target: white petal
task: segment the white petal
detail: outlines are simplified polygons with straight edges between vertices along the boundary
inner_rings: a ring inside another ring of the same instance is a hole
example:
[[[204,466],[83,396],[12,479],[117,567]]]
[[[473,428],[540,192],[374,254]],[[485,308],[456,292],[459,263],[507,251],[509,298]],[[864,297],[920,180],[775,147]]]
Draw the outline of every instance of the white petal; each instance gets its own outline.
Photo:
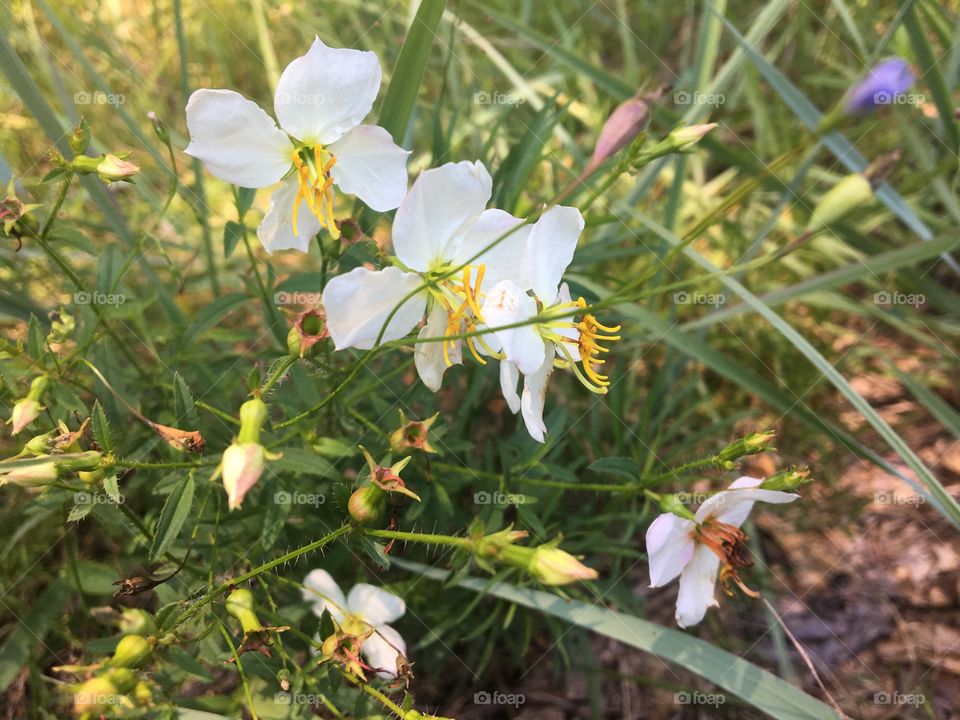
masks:
[[[413,329],[421,319],[425,309],[426,297],[423,292],[407,297],[421,286],[421,277],[414,273],[406,273],[393,266],[375,271],[360,267],[331,279],[323,292],[323,301],[329,330],[337,350],[349,347],[368,349],[373,347],[387,318],[398,304],[403,303],[393,316],[381,339],[385,342],[403,337]]]
[[[519,378],[519,371],[516,365],[505,359],[500,362],[500,381],[502,393],[512,413],[516,414],[520,411],[521,401],[517,389]]]
[[[191,142],[183,152],[202,161],[209,172],[224,181],[248,188],[266,187],[279,181],[291,169],[293,146],[288,137],[259,106],[234,91],[214,89],[200,89],[191,94],[186,107],[186,119]]]
[[[558,288],[564,272],[572,260],[584,222],[579,210],[564,206],[554,206],[545,212],[537,221],[531,230],[528,245],[528,263],[532,288],[537,297],[546,304],[552,304],[558,293]]]
[[[675,617],[679,626],[685,628],[700,623],[709,607],[718,605],[714,593],[720,558],[705,546],[698,546],[691,560],[681,574],[680,578]]]
[[[543,415],[547,385],[550,375],[553,370],[553,354],[549,353],[541,368],[534,374],[525,376],[524,388],[521,397],[521,410],[525,424],[530,435],[539,442],[544,442],[547,429],[543,420]]]
[[[487,293],[480,311],[486,325],[493,329],[502,346],[507,359],[516,364],[522,374],[528,375],[536,372],[543,364],[546,351],[545,343],[535,325],[530,325],[500,329],[496,328],[524,321],[537,315],[537,302],[519,286],[508,280],[497,283]]]
[[[384,671],[376,674],[382,679],[388,679],[397,676],[396,665],[398,654],[402,654],[406,658],[406,645],[403,639],[395,629],[388,625],[381,625],[376,628],[374,633],[366,640],[361,648],[361,653],[366,661],[371,667],[378,668]]]
[[[438,262],[451,260],[456,254],[460,237],[467,224],[473,222],[484,209],[491,196],[492,180],[482,162],[449,163],[421,173],[397,209],[392,231],[394,251],[399,259],[411,269],[425,272]]]
[[[291,177],[272,193],[269,208],[257,229],[257,236],[267,253],[290,249],[295,249],[307,254],[313,237],[320,229],[320,223],[307,206],[305,202],[301,202],[297,211],[297,233],[294,235],[293,222],[293,207],[299,188],[299,183],[296,177]]]
[[[651,587],[658,587],[668,583],[678,576],[692,559],[696,547],[691,533],[695,527],[693,522],[670,513],[664,513],[657,517],[648,528],[645,541],[648,555]]]
[[[560,327],[552,329],[556,334],[571,339],[563,342],[564,350],[578,363],[581,359],[579,348],[579,341],[580,333],[578,329],[571,327]],[[567,283],[562,283],[560,286],[557,301],[558,304],[566,304],[571,302],[571,297]],[[567,360],[566,355],[560,351],[559,344],[557,347],[557,356]],[[568,319],[572,320],[572,316]]]
[[[431,342],[429,343],[416,343],[414,352],[416,368],[421,379],[427,387],[434,392],[438,392],[442,383],[443,376],[448,367],[443,352],[444,342]],[[419,333],[418,338],[441,337],[447,334],[447,312],[439,303],[435,303],[429,313],[427,322]],[[462,360],[461,342],[457,341],[454,346],[448,345],[448,356],[452,364],[460,364]]]
[[[373,210],[382,212],[394,209],[399,205],[407,190],[407,178],[406,161],[410,152],[396,145],[388,132],[381,127],[370,125],[359,125],[327,148],[336,158],[336,163],[331,170],[332,179],[342,192],[355,195]]]
[[[361,618],[372,626],[377,626],[394,621],[402,616],[405,611],[405,603],[403,599],[379,587],[364,583],[359,583],[350,590],[347,599],[347,605],[351,614]]]
[[[779,504],[792,502],[800,497],[796,494],[770,490],[752,489],[763,483],[762,479],[743,476],[731,484],[728,490],[719,492],[706,500],[697,511],[696,516],[698,523],[712,517],[717,521],[739,527],[745,521],[753,506],[757,501]]]
[[[284,70],[277,85],[274,105],[276,115],[281,126],[287,133],[307,144],[330,144],[341,138],[345,133],[358,125],[369,113],[380,88],[381,70],[376,54],[352,49],[329,48],[317,37],[306,54],[292,61]]]
[[[530,285],[526,264],[527,240],[532,226],[500,209],[489,209],[484,211],[464,231],[456,255],[453,259],[455,264],[485,265],[483,286],[489,286],[504,280],[510,280],[526,290]]]
[[[332,616],[340,623],[343,619],[347,611],[348,603],[340,587],[328,572],[322,569],[313,569],[305,578],[303,582],[304,587],[302,593],[304,600],[314,603],[313,610],[316,615],[322,616],[325,610],[329,610]]]

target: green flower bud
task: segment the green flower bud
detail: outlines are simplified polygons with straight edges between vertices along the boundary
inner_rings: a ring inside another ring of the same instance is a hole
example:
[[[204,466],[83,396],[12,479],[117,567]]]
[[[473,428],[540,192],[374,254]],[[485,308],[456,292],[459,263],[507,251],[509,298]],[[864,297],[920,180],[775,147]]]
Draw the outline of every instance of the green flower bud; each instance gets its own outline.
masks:
[[[145,610],[134,608],[124,608],[122,611],[119,625],[121,632],[127,635],[148,635],[156,633],[157,629],[153,616]]]
[[[534,549],[533,556],[527,569],[531,576],[546,585],[563,585],[575,582],[595,579],[599,576],[595,570],[586,566],[572,555],[554,546],[542,545]]]
[[[843,178],[832,188],[823,195],[814,210],[806,227],[806,232],[813,232],[824,229],[828,229],[830,225],[842,219],[851,212],[869,202],[874,198],[873,188],[870,182],[863,174],[855,173]]]
[[[730,460],[734,460],[744,456],[768,451],[775,449],[768,444],[773,440],[775,434],[772,430],[759,433],[753,433],[730,444],[718,453],[718,458],[725,461]]]
[[[59,472],[55,461],[51,459],[43,462],[7,469],[3,468],[4,463],[0,463],[0,485],[11,484],[27,488],[41,487],[51,484],[59,478]]]
[[[767,478],[763,482],[759,487],[766,490],[793,491],[814,481],[809,476],[809,471],[805,468],[796,468],[792,469],[782,470]]]
[[[113,656],[108,662],[108,666],[119,668],[135,668],[142,664],[149,656],[152,651],[152,643],[141,635],[132,634],[123,636],[118,644]]]
[[[260,398],[254,398],[242,404],[239,412],[240,420],[240,428],[237,439],[237,443],[260,443],[260,435],[262,427],[268,416],[268,407]]]
[[[73,701],[74,711],[78,716],[87,713],[103,713],[118,702],[120,692],[114,683],[105,675],[88,680],[79,686],[75,692]]]

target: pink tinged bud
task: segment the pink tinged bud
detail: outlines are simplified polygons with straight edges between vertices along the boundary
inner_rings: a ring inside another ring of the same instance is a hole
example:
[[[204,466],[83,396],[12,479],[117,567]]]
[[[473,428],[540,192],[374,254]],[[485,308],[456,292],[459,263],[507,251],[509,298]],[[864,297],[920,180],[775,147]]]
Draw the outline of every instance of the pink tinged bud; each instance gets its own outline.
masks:
[[[257,483],[263,471],[266,458],[266,449],[258,443],[242,443],[232,445],[224,451],[221,464],[223,484],[228,496],[228,508],[233,510],[239,507],[248,491]]]
[[[620,104],[611,114],[603,126],[598,139],[590,163],[591,167],[595,167],[611,157],[637,137],[645,128],[649,120],[649,108],[646,102],[638,98],[634,97]]]
[[[10,418],[10,422],[12,426],[12,435],[16,435],[22,430],[38,418],[43,408],[37,400],[27,398],[19,401],[15,404]]]
[[[586,566],[570,554],[556,547],[540,546],[535,548],[528,570],[532,576],[545,585],[563,585],[578,581],[595,579],[599,576],[595,570]]]
[[[140,168],[136,165],[111,154],[106,154],[97,166],[97,171],[101,179],[107,182],[112,182],[129,180],[132,176],[139,172]]]
[[[671,132],[669,136],[674,143],[678,151],[686,150],[692,147],[716,127],[718,123],[703,124],[679,128]]]

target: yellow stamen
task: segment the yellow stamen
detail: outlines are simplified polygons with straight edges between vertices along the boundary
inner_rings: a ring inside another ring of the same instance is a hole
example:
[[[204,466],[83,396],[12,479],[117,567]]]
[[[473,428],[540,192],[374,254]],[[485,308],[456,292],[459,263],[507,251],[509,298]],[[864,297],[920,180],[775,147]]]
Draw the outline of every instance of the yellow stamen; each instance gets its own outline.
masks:
[[[330,173],[337,160],[319,143],[310,148],[301,148],[294,153],[292,159],[298,181],[298,190],[294,203],[292,224],[294,235],[298,237],[298,224],[297,219],[300,203],[304,202],[312,213],[336,241],[340,236],[340,231],[336,224],[333,205],[333,180]],[[329,158],[324,162],[325,157]]]

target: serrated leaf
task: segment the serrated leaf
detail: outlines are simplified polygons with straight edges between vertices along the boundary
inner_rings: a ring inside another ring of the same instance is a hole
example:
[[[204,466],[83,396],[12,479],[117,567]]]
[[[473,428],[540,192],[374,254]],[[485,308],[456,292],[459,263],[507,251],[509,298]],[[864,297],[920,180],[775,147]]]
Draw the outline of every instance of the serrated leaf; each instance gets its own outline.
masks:
[[[636,480],[641,472],[639,464],[631,458],[621,457],[609,457],[602,458],[590,464],[587,469],[597,472],[615,475],[623,477],[629,480]]]
[[[174,489],[167,498],[161,513],[154,537],[154,541],[150,553],[152,559],[156,559],[163,555],[178,536],[191,510],[195,488],[195,482],[192,474],[186,476]]]
[[[105,411],[99,401],[96,401],[91,415],[91,427],[94,437],[102,452],[107,453],[113,452],[114,446],[109,424]]]
[[[110,474],[104,478],[103,483],[104,490],[108,497],[115,503],[119,505],[124,501],[120,493],[118,483],[118,478],[116,474]]]
[[[92,503],[83,503],[79,504],[75,504],[70,511],[67,518],[67,522],[78,522],[86,517],[93,510],[94,506]]]
[[[295,447],[281,448],[282,457],[275,462],[275,468],[279,471],[285,471],[321,477],[331,477],[336,474],[336,470],[330,462],[313,451]]]
[[[195,429],[200,427],[200,419],[195,405],[194,396],[186,382],[179,372],[175,372],[173,381],[174,393],[174,409],[178,425]]]

